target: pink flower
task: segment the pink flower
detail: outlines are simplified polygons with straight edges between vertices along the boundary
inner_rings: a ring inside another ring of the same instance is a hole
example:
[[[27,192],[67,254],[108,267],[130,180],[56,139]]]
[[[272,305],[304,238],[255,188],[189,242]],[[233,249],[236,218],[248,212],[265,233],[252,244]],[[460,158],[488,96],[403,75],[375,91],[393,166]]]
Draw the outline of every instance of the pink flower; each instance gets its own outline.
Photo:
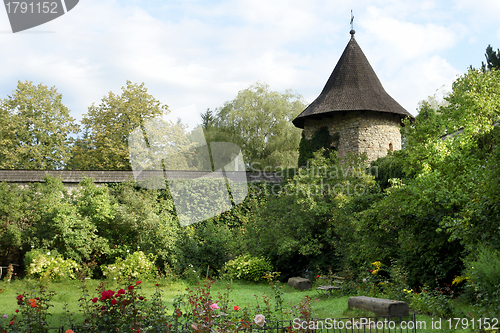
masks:
[[[237,311],[239,311],[239,306],[235,305],[237,306],[234,306],[234,310]]]
[[[210,305],[210,307],[212,310],[216,310],[219,309],[219,305],[218,307],[217,303],[214,303]]]
[[[263,327],[265,323],[265,319],[264,315],[260,314],[257,314],[254,319],[255,324],[256,324],[261,327]]]

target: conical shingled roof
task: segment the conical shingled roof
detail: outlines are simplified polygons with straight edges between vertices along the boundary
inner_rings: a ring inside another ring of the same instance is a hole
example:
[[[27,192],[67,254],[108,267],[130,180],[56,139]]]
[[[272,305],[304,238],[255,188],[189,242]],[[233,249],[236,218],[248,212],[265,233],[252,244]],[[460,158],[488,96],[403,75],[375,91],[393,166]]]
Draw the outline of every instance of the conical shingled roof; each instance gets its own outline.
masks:
[[[408,112],[387,93],[380,82],[376,74],[354,38],[354,33],[351,32],[352,36],[349,42],[332,73],[321,93],[302,113],[293,120],[293,124],[299,128],[304,128],[304,119],[321,118],[333,112],[356,111],[371,111],[393,113],[401,116],[401,118],[410,117],[414,117]]]

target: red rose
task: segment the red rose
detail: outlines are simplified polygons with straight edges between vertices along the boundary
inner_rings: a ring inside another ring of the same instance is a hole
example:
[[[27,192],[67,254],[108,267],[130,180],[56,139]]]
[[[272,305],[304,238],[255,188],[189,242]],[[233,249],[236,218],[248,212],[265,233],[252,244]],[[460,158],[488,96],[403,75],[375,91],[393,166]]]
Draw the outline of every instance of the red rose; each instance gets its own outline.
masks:
[[[98,298],[96,297],[92,299],[92,302],[95,303],[98,301]]]
[[[112,299],[111,302],[112,305],[116,305],[117,304],[117,300],[116,299]]]
[[[317,275],[316,278],[319,278],[320,276],[321,275]]]
[[[128,289],[130,291],[132,291],[134,288],[134,286],[129,286]]]
[[[14,325],[14,321],[12,319],[9,323],[9,326],[13,326]]]
[[[14,311],[17,313],[20,311],[17,309]]]
[[[237,311],[239,311],[239,306],[235,305],[237,306],[234,306],[234,310]]]
[[[101,294],[101,300],[110,299],[113,297],[114,293],[114,291],[110,290],[106,291],[103,291]]]
[[[124,289],[120,289],[119,291],[118,289],[118,294],[125,294],[125,290]]]
[[[19,301],[22,301],[24,296],[23,295],[19,295],[15,298]]]
[[[142,283],[142,281],[140,280],[138,281],[136,281],[136,285],[138,285]]]

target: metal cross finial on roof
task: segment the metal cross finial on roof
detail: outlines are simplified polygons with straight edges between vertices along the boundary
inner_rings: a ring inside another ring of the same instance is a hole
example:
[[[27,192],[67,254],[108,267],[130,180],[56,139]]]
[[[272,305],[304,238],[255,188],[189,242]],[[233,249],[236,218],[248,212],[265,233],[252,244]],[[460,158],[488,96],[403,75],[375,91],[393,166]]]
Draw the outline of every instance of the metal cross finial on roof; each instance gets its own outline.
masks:
[[[352,37],[354,36],[355,32],[355,31],[353,27],[353,21],[354,19],[353,12],[351,9],[351,19],[350,23],[351,25],[351,29],[350,33]]]

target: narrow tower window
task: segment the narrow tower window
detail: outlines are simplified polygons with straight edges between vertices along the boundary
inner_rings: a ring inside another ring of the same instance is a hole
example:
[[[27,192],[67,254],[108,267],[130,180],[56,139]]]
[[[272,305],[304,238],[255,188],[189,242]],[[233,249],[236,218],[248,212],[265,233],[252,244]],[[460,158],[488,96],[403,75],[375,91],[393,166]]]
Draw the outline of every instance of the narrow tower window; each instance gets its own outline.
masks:
[[[391,143],[389,143],[389,149],[392,153],[393,151],[393,144]]]

